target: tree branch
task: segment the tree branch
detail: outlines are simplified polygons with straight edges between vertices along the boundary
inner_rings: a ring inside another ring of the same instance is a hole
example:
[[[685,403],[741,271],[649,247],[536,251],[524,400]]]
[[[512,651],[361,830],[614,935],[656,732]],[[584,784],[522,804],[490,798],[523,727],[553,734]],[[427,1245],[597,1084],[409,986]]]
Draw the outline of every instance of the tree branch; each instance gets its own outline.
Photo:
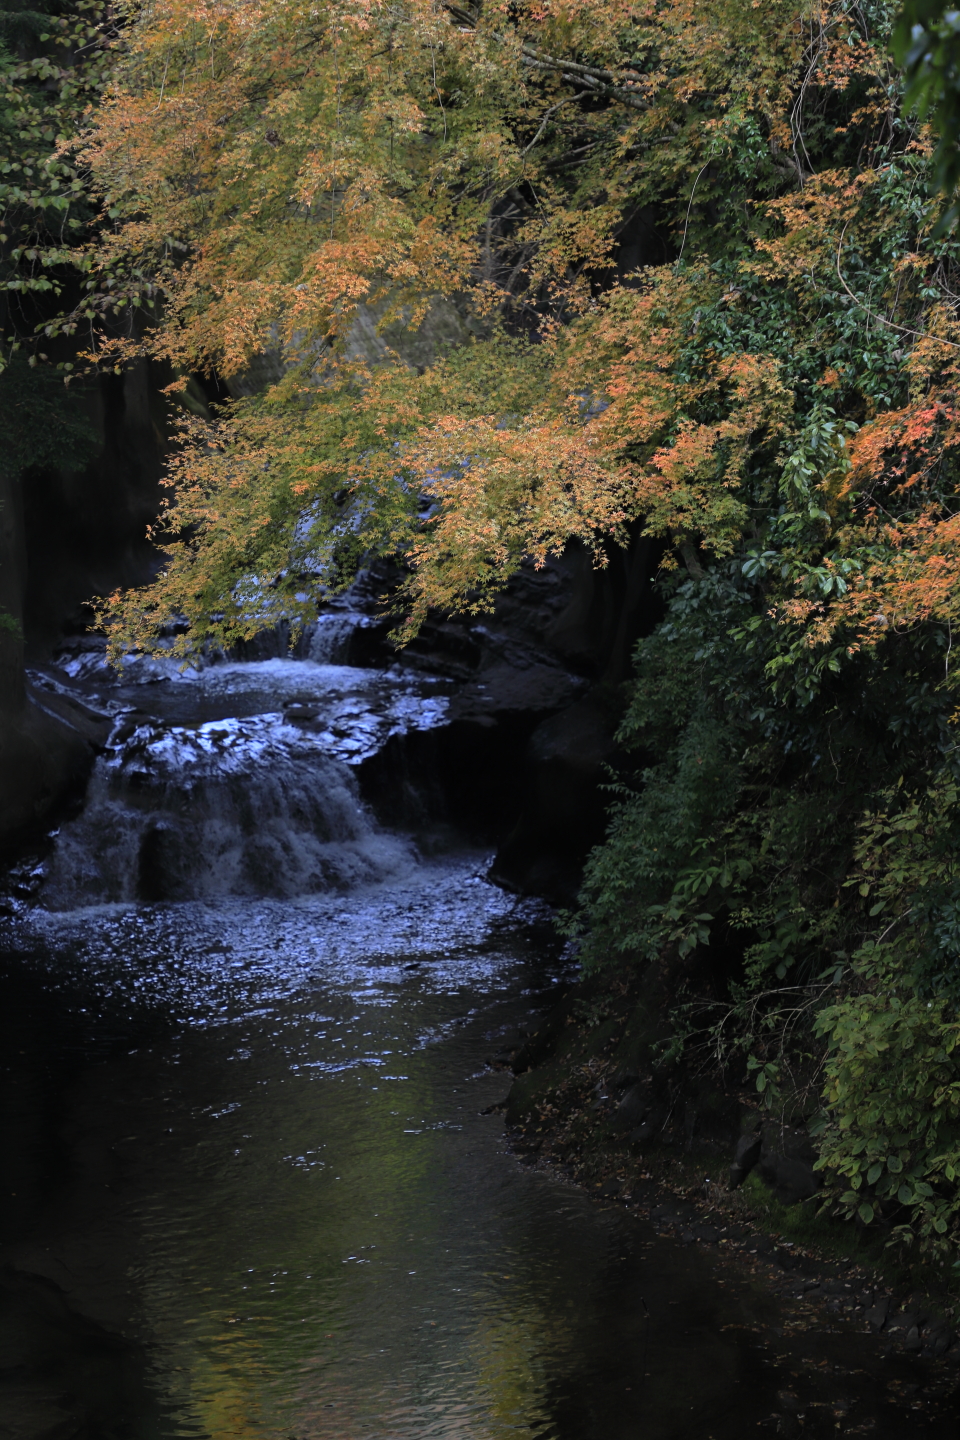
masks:
[[[619,74],[610,71],[549,55],[527,41],[520,41],[520,62],[529,68],[556,73],[590,93],[605,96],[636,109],[647,110],[649,103],[641,96],[621,83],[631,77],[640,78],[640,72],[630,68]],[[445,0],[443,9],[463,27],[475,32],[479,17],[456,4]],[[500,43],[506,43],[506,36],[494,30],[492,37]]]
[[[691,578],[699,581],[705,578],[706,573],[699,561],[691,541],[687,538],[677,539],[677,548],[684,562],[686,568]]]

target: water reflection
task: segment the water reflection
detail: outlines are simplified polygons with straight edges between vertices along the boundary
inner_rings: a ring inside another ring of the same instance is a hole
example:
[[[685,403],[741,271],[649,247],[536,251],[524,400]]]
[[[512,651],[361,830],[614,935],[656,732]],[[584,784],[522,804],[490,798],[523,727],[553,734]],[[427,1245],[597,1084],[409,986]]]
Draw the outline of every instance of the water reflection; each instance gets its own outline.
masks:
[[[726,1300],[691,1252],[644,1253],[637,1222],[614,1210],[598,1213],[578,1190],[517,1166],[503,1152],[502,1122],[479,1113],[502,1095],[507,1082],[482,1064],[504,1031],[529,1022],[532,990],[555,976],[556,952],[542,946],[537,913],[484,882],[479,856],[424,865],[396,885],[285,903],[226,902],[36,914],[6,936],[89,1029],[115,1037],[109,1053],[85,1067],[72,1091],[66,1129],[77,1136],[96,1130],[117,1169],[85,1244],[127,1257],[155,1386],[163,1398],[167,1435],[351,1440],[438,1436],[488,1440],[535,1435],[566,1440],[669,1435],[720,1434],[723,1411],[745,1404],[740,1379],[757,1362],[720,1328]]]
[[[56,1198],[22,1221],[30,1246],[4,1253],[26,1271],[50,1265],[78,1308],[110,1312],[144,1346],[162,1419],[138,1415],[131,1440],[248,1437],[252,1440],[493,1440],[537,1436],[560,1440],[732,1440],[771,1414],[784,1373],[838,1352],[829,1338],[811,1360],[787,1334],[766,1354],[757,1326],[782,1320],[770,1295],[744,1281],[726,1289],[709,1256],[656,1237],[642,1222],[612,1205],[604,1210],[555,1177],[520,1166],[505,1152],[502,1121],[482,1112],[504,1095],[508,1079],[483,1063],[508,1034],[531,1023],[542,989],[557,978],[558,953],[540,913],[486,883],[482,856],[464,855],[415,866],[388,885],[282,903],[235,900],[33,914],[5,924],[6,975],[36,977],[63,1026],[23,1036],[24,1064],[39,1073],[62,1054],[70,1075],[54,1118],[62,1149],[37,1190]],[[845,1367],[876,1365],[870,1340],[850,1334],[842,1343]]]

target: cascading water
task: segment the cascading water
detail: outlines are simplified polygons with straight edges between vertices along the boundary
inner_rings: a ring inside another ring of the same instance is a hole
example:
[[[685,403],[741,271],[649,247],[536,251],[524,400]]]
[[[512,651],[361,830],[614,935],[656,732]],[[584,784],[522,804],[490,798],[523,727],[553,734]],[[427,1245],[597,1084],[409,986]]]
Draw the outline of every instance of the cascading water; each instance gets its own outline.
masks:
[[[348,661],[351,643],[356,632],[370,623],[366,616],[350,611],[344,612],[333,611],[319,616],[307,643],[306,652],[308,659],[318,664],[340,664]]]
[[[138,702],[135,709],[112,702],[119,714],[108,746],[96,763],[82,815],[63,826],[47,868],[42,900],[48,909],[61,911],[102,903],[204,899],[231,896],[287,898],[345,889],[402,874],[416,859],[411,840],[381,831],[362,802],[352,767],[375,754],[390,737],[444,723],[447,702],[429,682],[407,676],[301,661],[271,660],[246,664],[222,664],[183,674],[167,661],[127,673],[111,693]]]
[[[182,674],[173,661],[137,659],[119,679],[89,646],[34,684],[85,698],[116,723],[92,777],[84,813],[61,829],[38,905],[15,893],[0,910],[0,1049],[4,1064],[3,1186],[0,1192],[0,1432],[20,1440],[116,1435],[132,1440],[425,1440],[438,1436],[472,1440],[737,1440],[769,1421],[786,1374],[809,1395],[842,1361],[859,1434],[954,1440],[955,1413],[930,1432],[875,1403],[881,1372],[855,1328],[810,1331],[697,1245],[677,1247],[636,1216],[505,1156],[499,1112],[509,1078],[485,1062],[505,1042],[514,1051],[567,967],[543,908],[495,888],[484,876],[488,858],[450,837],[446,851],[419,858],[410,839],[382,831],[361,802],[357,773],[370,788],[403,784],[444,747],[403,738],[447,723],[445,687],[424,676],[290,660],[220,663]],[[807,1424],[842,1413],[815,1399]],[[142,1356],[142,1385],[129,1377],[134,1356]]]
[[[359,800],[357,782],[345,763],[324,753],[312,739],[275,716],[209,723],[192,730],[145,722],[98,761],[83,815],[62,830],[44,891],[47,907],[58,910],[105,902],[197,899],[231,895],[288,897],[344,888],[397,873],[412,861],[410,843],[379,832]]]

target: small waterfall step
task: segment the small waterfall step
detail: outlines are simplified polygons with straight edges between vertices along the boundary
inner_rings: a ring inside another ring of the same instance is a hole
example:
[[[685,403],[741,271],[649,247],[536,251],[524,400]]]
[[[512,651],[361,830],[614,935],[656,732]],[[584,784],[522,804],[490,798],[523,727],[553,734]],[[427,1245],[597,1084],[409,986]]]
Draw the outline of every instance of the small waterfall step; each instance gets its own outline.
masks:
[[[448,701],[429,681],[403,673],[373,672],[301,661],[275,660],[245,664],[222,664],[133,688],[138,704],[120,711],[107,745],[95,765],[82,815],[62,826],[47,867],[41,902],[57,911],[107,903],[172,901],[231,896],[288,897],[346,889],[398,875],[416,861],[412,841],[381,831],[361,799],[355,769],[397,737],[446,724]],[[111,696],[129,693],[121,682]]]

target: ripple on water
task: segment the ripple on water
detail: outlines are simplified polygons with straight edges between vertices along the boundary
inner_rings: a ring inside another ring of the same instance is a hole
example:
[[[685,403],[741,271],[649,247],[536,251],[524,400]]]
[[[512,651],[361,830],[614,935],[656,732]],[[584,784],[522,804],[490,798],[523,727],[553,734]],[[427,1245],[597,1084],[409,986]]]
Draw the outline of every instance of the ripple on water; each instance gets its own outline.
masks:
[[[8,965],[40,973],[79,1033],[56,1133],[66,1159],[63,1221],[45,1218],[47,1248],[79,1295],[134,1286],[136,1304],[129,1328],[143,1343],[163,1417],[159,1429],[134,1419],[134,1440],[425,1440],[505,1440],[532,1435],[570,1440],[736,1440],[770,1415],[780,1378],[756,1333],[773,1304],[762,1292],[731,1293],[696,1249],[674,1248],[620,1210],[596,1210],[585,1195],[504,1155],[502,1121],[485,1112],[505,1094],[508,1078],[483,1064],[502,1036],[532,1023],[532,993],[556,976],[557,950],[537,939],[543,912],[488,885],[480,856],[461,856],[416,867],[400,881],[312,899],[98,907],[55,914],[38,912],[2,928]],[[40,1034],[42,1067],[51,1062],[51,1036]]]

